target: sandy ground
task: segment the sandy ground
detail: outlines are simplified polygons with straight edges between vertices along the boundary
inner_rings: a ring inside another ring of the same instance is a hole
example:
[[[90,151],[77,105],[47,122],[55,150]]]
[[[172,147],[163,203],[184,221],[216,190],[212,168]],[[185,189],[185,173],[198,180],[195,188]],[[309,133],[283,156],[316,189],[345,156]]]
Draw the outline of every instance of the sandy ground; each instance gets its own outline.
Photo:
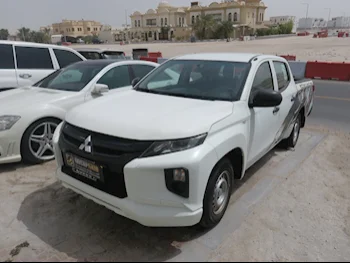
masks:
[[[254,212],[249,215],[239,229],[232,234],[211,256],[211,261],[333,261],[350,262],[350,256],[350,136],[336,135],[329,135],[327,139],[317,147],[313,154],[304,162],[302,166],[289,176],[286,182],[281,185],[256,208]]]
[[[195,228],[170,229],[147,228],[120,216],[60,186],[56,181],[53,175],[55,163],[51,162],[43,165],[27,167],[13,164],[0,167],[0,261],[140,261],[161,261],[171,259],[182,253],[180,243],[195,240],[202,234]],[[210,256],[210,261],[234,261],[238,260],[249,261],[293,261],[320,261],[331,260],[350,261],[350,136],[339,133],[331,134],[323,141],[294,173],[286,176],[287,180],[274,189],[253,211],[243,222]],[[256,172],[240,185],[232,200],[239,200],[243,194],[252,189],[262,176],[272,176],[265,172],[259,175],[260,168],[256,167]],[[293,151],[276,153],[263,167],[264,171],[272,168],[290,155]],[[300,143],[302,144],[311,136],[303,134]]]
[[[160,51],[165,58],[191,53],[206,52],[238,52],[259,53],[279,55],[296,55],[298,60],[339,61],[341,62],[350,60],[350,38],[342,38],[332,37],[321,39],[314,39],[308,36],[309,37],[292,37],[269,39],[241,42],[237,41],[226,43],[228,42],[194,43],[159,43],[143,44],[117,45],[110,45],[106,44],[102,45],[75,45],[72,47],[103,47],[116,49],[125,51],[127,55],[132,55],[132,48],[148,48],[150,52],[155,52]]]

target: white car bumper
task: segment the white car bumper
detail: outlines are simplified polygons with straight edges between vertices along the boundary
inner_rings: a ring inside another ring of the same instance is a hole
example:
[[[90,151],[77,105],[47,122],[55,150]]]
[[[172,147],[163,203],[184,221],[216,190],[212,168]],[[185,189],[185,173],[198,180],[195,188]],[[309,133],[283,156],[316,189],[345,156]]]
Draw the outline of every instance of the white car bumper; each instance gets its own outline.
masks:
[[[209,144],[204,144],[191,150],[154,157],[144,158],[137,158],[128,163],[124,168],[124,172],[125,186],[127,194],[127,198],[119,198],[106,192],[89,185],[61,171],[64,164],[61,151],[58,142],[58,134],[54,135],[54,144],[56,159],[58,165],[56,175],[58,180],[66,187],[123,216],[138,222],[143,225],[153,227],[174,227],[191,226],[197,224],[200,220],[202,216],[202,206],[204,194],[209,176],[213,167],[218,160],[215,150]],[[185,198],[168,190],[165,177],[164,169],[170,169],[173,168],[187,168],[189,176],[189,197]]]
[[[0,164],[10,163],[14,162],[18,162],[21,161],[20,146],[20,138],[11,130],[8,130],[4,131],[0,131]]]

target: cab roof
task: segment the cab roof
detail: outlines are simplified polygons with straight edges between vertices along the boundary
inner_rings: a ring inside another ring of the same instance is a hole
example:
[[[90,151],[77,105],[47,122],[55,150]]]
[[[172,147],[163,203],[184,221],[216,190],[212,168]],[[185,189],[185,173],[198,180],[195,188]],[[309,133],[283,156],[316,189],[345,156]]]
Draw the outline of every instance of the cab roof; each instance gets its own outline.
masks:
[[[273,56],[260,54],[256,53],[197,53],[195,54],[191,54],[179,56],[173,59],[176,60],[204,60],[211,61],[240,62],[247,63],[251,61],[252,59],[257,58],[278,58],[277,56]]]

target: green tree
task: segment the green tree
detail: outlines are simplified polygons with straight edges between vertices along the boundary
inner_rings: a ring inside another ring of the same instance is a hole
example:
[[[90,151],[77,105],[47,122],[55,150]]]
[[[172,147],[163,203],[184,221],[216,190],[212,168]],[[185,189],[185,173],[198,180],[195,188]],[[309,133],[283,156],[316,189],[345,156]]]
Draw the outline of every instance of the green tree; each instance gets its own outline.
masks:
[[[23,27],[19,29],[18,28],[18,32],[17,35],[20,40],[25,41],[31,41],[30,38],[30,32],[31,30],[29,28]]]
[[[29,41],[37,43],[49,43],[50,41],[50,37],[46,34],[44,32],[38,31],[30,31],[29,36]]]
[[[9,36],[9,31],[6,29],[0,29],[0,40],[7,40]]]
[[[223,37],[227,39],[230,38],[234,30],[233,26],[233,22],[229,21],[221,21],[216,30],[218,32],[219,32],[220,37],[219,38]]]
[[[199,17],[193,27],[194,31],[199,39],[205,39],[210,38],[210,36],[214,33],[216,28],[217,28],[217,22],[214,20],[212,15],[206,15]]]

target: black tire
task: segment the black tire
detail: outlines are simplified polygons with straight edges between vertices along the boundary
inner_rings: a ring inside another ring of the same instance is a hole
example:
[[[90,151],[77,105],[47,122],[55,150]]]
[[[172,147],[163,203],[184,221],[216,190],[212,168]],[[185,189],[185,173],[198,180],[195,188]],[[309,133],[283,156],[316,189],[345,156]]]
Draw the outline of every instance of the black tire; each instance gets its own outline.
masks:
[[[203,201],[203,214],[200,222],[200,226],[204,228],[211,228],[215,226],[220,222],[226,211],[231,197],[233,179],[234,177],[234,172],[233,167],[230,161],[226,158],[224,158],[216,165],[211,174],[206,188],[205,195]],[[217,185],[218,185],[221,176],[224,176],[227,183],[227,192],[228,194],[223,204],[221,205],[219,210],[215,211],[216,207],[214,205],[215,200],[219,200],[215,194],[215,189],[218,189]]]
[[[54,131],[53,127],[56,126],[56,128],[61,121],[61,120],[54,118],[45,118],[37,121],[30,125],[25,132],[22,138],[21,143],[21,154],[23,162],[29,164],[39,164],[54,159],[54,157],[47,156],[49,157],[45,158],[39,158],[33,154],[32,150],[35,145],[31,144],[31,140],[30,139],[33,132],[34,132],[35,134],[36,130],[40,129],[40,125],[45,125],[43,124],[48,123],[52,124],[51,129],[52,134],[53,136]],[[52,146],[52,137],[49,140]],[[47,152],[49,151],[48,149]]]
[[[301,115],[300,112],[294,124],[293,125],[293,129],[289,137],[281,142],[281,146],[286,149],[293,148],[295,147],[298,141],[300,135],[301,123]]]

